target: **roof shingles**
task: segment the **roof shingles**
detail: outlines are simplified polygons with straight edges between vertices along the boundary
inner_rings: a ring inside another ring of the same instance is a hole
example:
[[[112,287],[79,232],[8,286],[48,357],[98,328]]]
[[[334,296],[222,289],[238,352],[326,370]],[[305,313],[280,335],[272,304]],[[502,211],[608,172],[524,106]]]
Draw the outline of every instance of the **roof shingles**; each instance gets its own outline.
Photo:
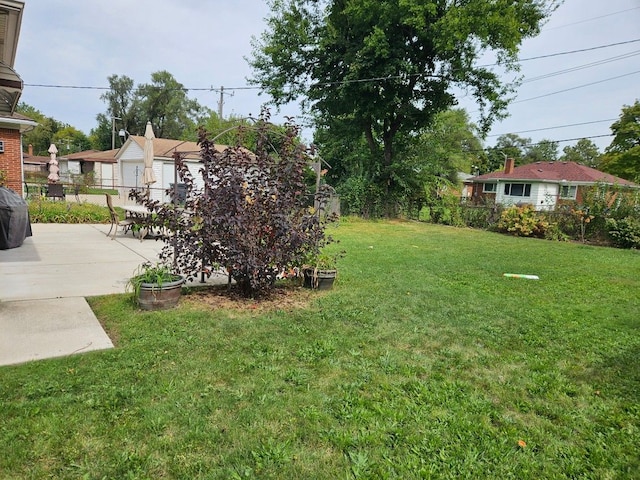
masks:
[[[503,171],[490,173],[474,177],[471,181],[478,182],[484,182],[490,180],[506,180],[559,182],[564,181],[582,184],[592,184],[602,182],[610,184],[614,184],[637,187],[637,185],[629,181],[574,162],[569,162],[559,161],[557,162],[537,162],[520,166],[514,168],[512,173],[507,174]]]

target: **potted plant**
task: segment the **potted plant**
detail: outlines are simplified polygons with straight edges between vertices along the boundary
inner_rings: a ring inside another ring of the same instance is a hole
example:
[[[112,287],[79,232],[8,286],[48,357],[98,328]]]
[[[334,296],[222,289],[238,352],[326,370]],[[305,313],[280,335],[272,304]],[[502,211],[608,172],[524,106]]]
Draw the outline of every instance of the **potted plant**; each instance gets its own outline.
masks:
[[[307,288],[322,290],[327,290],[332,288],[335,279],[337,275],[337,261],[339,257],[343,255],[343,251],[334,255],[324,253],[320,253],[312,258],[302,268],[304,280],[303,286]]]
[[[181,275],[174,273],[170,266],[162,263],[153,264],[148,261],[139,267],[134,276],[130,278],[128,285],[132,288],[135,301],[143,310],[159,310],[171,308],[175,306],[180,298],[182,286],[186,279]]]

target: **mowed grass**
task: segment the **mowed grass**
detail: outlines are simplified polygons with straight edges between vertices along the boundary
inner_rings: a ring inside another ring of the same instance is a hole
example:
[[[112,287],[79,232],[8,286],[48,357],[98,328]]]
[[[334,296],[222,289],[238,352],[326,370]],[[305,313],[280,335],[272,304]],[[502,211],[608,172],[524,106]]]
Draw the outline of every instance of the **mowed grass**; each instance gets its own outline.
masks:
[[[639,478],[640,466],[640,252],[503,236],[493,233],[414,223],[346,220],[332,232],[346,253],[333,291],[309,294],[308,307],[285,310],[213,309],[183,300],[180,308],[165,312],[140,312],[123,295],[95,298],[89,301],[117,345],[117,349],[0,368],[0,478],[219,478],[223,479],[476,478]],[[536,274],[539,281],[503,277],[503,273]]]

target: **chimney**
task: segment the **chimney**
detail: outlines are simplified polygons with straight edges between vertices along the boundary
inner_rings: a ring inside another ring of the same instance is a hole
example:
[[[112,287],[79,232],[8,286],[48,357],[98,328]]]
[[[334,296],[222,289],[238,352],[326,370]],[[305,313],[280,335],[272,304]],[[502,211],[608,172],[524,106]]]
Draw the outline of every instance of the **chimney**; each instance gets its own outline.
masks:
[[[504,173],[506,174],[510,174],[513,173],[514,169],[514,163],[515,163],[513,158],[507,158],[505,161]]]
[[[28,154],[29,156],[33,156],[33,146],[34,145],[30,144],[28,146]]]

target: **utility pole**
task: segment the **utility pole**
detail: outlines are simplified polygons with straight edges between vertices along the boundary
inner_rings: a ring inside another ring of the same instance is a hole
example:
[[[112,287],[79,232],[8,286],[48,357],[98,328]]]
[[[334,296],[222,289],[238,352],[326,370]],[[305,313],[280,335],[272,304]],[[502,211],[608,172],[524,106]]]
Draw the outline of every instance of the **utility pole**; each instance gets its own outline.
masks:
[[[220,95],[220,98],[218,102],[218,116],[222,121],[223,115],[224,96],[225,94],[233,96],[234,95],[233,91],[232,93],[225,92],[224,86],[221,86],[219,90],[215,89],[212,90],[217,91],[219,91]]]
[[[111,141],[112,145],[112,150],[115,149],[115,120],[122,120],[122,118],[114,116],[111,117],[112,137]]]

